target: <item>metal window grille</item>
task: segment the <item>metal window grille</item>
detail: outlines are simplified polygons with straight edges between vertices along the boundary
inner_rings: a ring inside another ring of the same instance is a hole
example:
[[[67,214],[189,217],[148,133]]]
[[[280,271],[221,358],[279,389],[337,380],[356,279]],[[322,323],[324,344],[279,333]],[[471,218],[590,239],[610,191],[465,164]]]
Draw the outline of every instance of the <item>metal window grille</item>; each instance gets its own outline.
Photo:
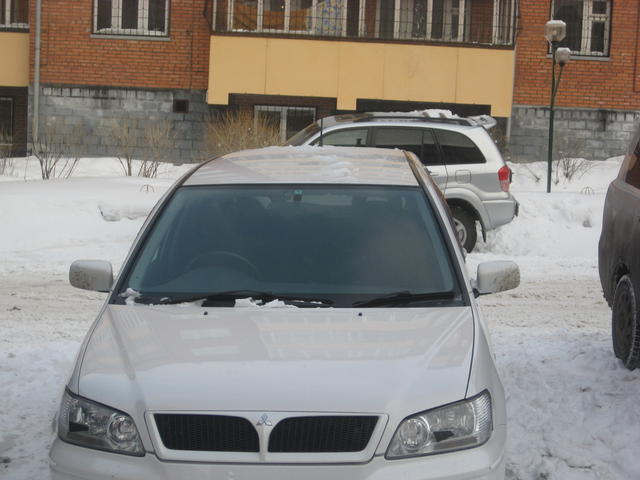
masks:
[[[28,0],[0,0],[0,28],[6,28],[19,29],[28,28]]]
[[[611,15],[611,0],[554,0],[552,10],[554,19],[563,20],[567,25],[567,37],[559,44],[570,49],[575,55],[595,56],[609,56],[609,46]]]
[[[147,36],[168,36],[169,12],[168,0],[94,0],[94,33],[101,34]]]
[[[213,4],[208,11],[212,12],[212,30],[217,31],[227,31],[251,33],[279,33],[333,37],[354,37],[391,40],[434,41],[481,44],[512,45],[514,40],[516,5],[517,0],[213,0]]]
[[[315,121],[316,117],[316,107],[282,106],[254,105],[254,116],[265,120],[279,130],[282,142],[291,137],[296,133]]]
[[[13,98],[9,97],[0,97],[0,144],[4,144],[12,138],[13,134],[13,117],[14,111]]]

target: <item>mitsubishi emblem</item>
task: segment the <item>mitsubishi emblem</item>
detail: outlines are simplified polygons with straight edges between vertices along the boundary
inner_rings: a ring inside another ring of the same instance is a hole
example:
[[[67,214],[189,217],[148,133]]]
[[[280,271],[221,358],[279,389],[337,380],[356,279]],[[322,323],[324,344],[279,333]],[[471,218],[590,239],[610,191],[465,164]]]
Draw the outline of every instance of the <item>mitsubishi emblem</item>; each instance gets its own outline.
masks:
[[[269,418],[267,414],[266,413],[262,415],[256,424],[256,426],[262,426],[262,425],[270,427],[272,426],[272,423]]]

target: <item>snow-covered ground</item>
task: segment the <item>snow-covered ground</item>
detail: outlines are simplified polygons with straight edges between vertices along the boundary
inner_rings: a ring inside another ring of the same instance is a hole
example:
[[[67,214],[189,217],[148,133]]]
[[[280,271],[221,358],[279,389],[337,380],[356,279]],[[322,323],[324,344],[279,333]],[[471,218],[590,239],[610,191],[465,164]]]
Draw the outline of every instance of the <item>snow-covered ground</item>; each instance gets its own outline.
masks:
[[[515,165],[513,191],[521,204],[521,215],[510,224],[489,234],[488,242],[468,257],[470,269],[483,260],[512,258],[521,266],[522,285],[514,291],[480,298],[492,334],[498,363],[507,394],[509,421],[507,476],[509,480],[640,479],[640,458],[633,453],[640,442],[640,409],[636,408],[640,389],[640,372],[628,372],[613,357],[610,342],[610,312],[603,300],[597,274],[597,248],[604,197],[608,183],[616,176],[620,158],[594,164],[582,175],[553,185],[553,194],[545,194],[545,164]],[[187,167],[164,167],[159,179],[125,178],[114,159],[83,159],[72,179],[39,181],[36,162],[17,162],[11,176],[0,177],[0,478],[23,480],[47,478],[47,448],[50,441],[51,421],[67,374],[81,340],[104,299],[103,295],[72,289],[65,278],[68,265],[75,258],[100,258],[112,261],[118,267],[150,207]]]

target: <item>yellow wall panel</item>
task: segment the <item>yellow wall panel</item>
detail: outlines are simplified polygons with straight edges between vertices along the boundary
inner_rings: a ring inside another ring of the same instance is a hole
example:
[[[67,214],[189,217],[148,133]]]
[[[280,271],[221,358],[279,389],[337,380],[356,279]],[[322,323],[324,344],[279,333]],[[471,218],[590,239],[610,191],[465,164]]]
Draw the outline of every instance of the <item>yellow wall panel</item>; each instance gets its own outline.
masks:
[[[373,99],[382,98],[384,92],[385,44],[369,44],[350,42],[336,42],[340,48],[339,52],[340,58],[338,77],[338,90],[334,96],[337,96],[337,108],[344,110],[354,110],[357,98]]]
[[[208,104],[228,104],[228,93],[264,93],[266,80],[267,58],[267,39],[259,38],[216,37],[214,42],[212,37],[210,53],[210,64],[208,92]]]
[[[0,86],[19,87],[25,87],[29,85],[29,33],[24,33],[0,32]]]
[[[515,52],[511,50],[497,50],[466,48],[460,48],[457,78],[457,93],[456,98],[459,103],[483,103],[492,105],[492,115],[500,117],[510,117],[511,109],[513,94],[514,76]]]
[[[365,42],[330,41],[234,36],[212,36],[209,85],[209,104],[227,104],[229,93],[308,96],[337,98],[337,108],[343,110],[355,110],[357,98],[370,99],[479,104],[491,104],[493,116],[510,116],[513,89],[514,51],[508,50]]]
[[[312,91],[314,96],[327,97],[335,97],[337,92],[339,63],[339,42],[309,41],[283,41],[279,39],[267,39],[266,93],[280,95],[298,95],[309,96]]]
[[[455,97],[455,82],[451,80],[456,78],[457,48],[432,46],[387,44],[385,62],[385,99],[443,102]]]

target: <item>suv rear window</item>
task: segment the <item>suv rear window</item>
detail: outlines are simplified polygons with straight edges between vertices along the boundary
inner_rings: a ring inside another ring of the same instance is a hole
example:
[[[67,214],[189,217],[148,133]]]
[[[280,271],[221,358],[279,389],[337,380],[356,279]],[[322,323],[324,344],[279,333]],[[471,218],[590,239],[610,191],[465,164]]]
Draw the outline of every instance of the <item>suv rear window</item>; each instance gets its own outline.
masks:
[[[469,164],[477,164],[486,163],[486,159],[474,142],[470,138],[463,134],[456,132],[445,130],[434,130],[446,161],[446,165]]]

